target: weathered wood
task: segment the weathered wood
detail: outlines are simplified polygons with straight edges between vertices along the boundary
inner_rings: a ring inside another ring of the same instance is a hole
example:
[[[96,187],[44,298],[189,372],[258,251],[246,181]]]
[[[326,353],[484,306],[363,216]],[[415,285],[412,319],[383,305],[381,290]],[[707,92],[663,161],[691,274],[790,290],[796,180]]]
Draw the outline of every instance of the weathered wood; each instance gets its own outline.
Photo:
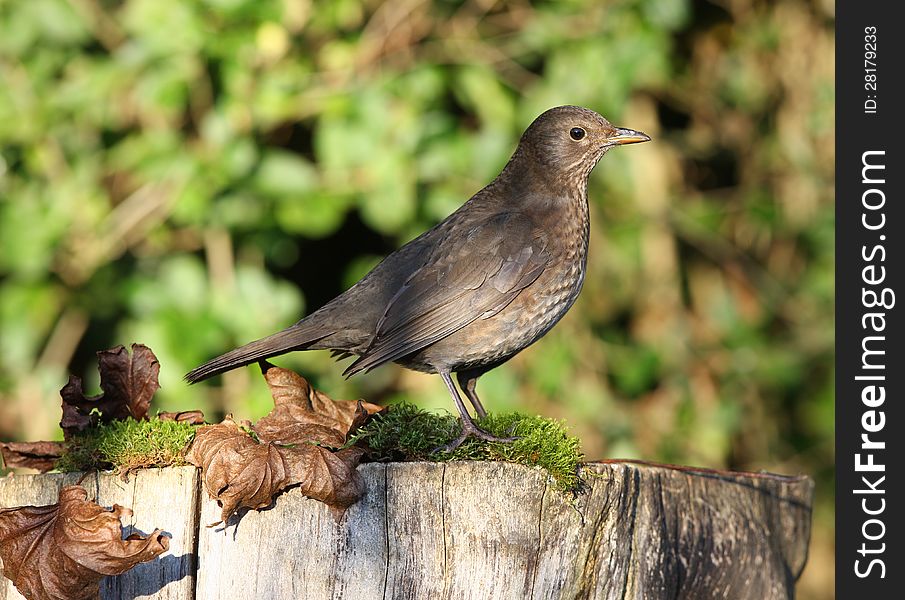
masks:
[[[220,519],[221,509],[203,493],[199,539],[199,563],[197,597],[211,600],[245,598],[304,599],[351,598],[374,599],[383,597],[386,562],[386,519],[385,466],[376,464],[359,466],[359,471],[367,483],[367,493],[337,521],[330,509],[322,503],[306,498],[296,488],[278,496],[273,506],[267,510],[246,512],[237,525],[206,527]]]
[[[794,597],[794,583],[804,568],[809,540],[813,483],[808,478],[721,472],[636,463],[609,462],[590,465],[600,479],[593,482],[581,509],[586,518],[572,562],[560,564],[573,569],[574,576],[564,578],[562,597],[599,598],[695,598],[775,599]],[[550,526],[554,521],[545,516],[542,521]]]
[[[193,597],[197,553],[196,548],[196,533],[198,529],[199,508],[198,504],[200,480],[199,472],[194,466],[169,469],[151,469],[139,471],[125,483],[120,477],[104,476],[98,478],[98,496],[100,505],[118,504],[132,508],[133,514],[128,525],[146,535],[158,527],[171,535],[168,552],[157,560],[137,565],[122,575],[105,578],[101,584],[101,599],[152,598],[156,600],[179,600]]]
[[[447,464],[425,463],[390,463],[386,466],[387,512],[387,523],[394,523],[393,534],[388,537],[387,570],[387,582],[386,593],[381,598],[443,598],[445,589],[446,555],[444,500],[443,494],[429,492],[443,489]],[[412,540],[420,540],[416,545]]]
[[[449,463],[445,470],[442,488],[430,493],[439,493],[443,507],[445,552],[444,593],[445,597],[466,598],[531,598],[534,585],[540,545],[541,507],[546,488],[544,471],[503,463],[487,463],[476,469],[474,463]]]
[[[125,533],[137,532],[149,533],[157,526],[171,535],[169,551],[157,560],[139,565],[122,575],[105,578],[101,584],[101,598],[108,600],[140,598],[152,598],[156,600],[177,600],[194,598],[194,579],[198,517],[199,480],[197,468],[191,467],[141,470],[132,475],[127,482],[112,474],[90,474],[80,483],[99,505],[110,507],[115,503],[133,509],[129,522],[124,522]],[[0,507],[53,504],[57,502],[60,488],[78,482],[82,474],[47,474],[43,475],[17,475],[0,479]],[[0,577],[0,599],[21,600],[21,596],[9,580]]]
[[[191,580],[192,535],[182,536],[184,543],[161,559],[134,569],[135,581],[112,577],[103,587],[107,597],[204,598],[309,598],[313,599],[492,598],[705,598],[763,599],[790,598],[806,559],[813,485],[808,478],[719,472],[627,462],[593,463],[586,467],[587,490],[573,502],[550,485],[544,472],[508,463],[374,463],[359,467],[368,489],[364,498],[337,520],[328,508],[291,490],[279,496],[271,509],[247,512],[236,525],[205,527],[219,518],[220,510],[200,487],[193,471],[172,488],[166,484],[168,470],[137,474],[132,486],[120,487],[104,475],[96,483],[101,503],[132,506],[144,532],[157,525],[177,534],[178,527],[192,533],[199,514],[197,582]],[[73,476],[16,477],[0,482],[0,505],[55,502],[57,488]],[[169,559],[183,577],[152,567]]]

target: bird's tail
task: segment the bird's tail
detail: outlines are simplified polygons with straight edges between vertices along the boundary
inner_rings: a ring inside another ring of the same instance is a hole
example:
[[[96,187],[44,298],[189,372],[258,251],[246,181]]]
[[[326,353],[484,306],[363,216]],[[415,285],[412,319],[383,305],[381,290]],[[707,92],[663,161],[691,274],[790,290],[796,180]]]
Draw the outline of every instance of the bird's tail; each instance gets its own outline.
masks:
[[[321,328],[305,327],[303,322],[264,338],[249,343],[215,358],[187,373],[184,378],[188,383],[195,383],[230,370],[291,351],[304,349],[334,332],[325,332]]]

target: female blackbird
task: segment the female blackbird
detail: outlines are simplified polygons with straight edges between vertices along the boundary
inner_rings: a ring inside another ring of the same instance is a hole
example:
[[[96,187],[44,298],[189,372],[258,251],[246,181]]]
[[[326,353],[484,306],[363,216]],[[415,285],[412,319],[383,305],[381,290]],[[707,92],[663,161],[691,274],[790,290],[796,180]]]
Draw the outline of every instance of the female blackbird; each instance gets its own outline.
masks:
[[[450,377],[453,372],[479,417],[487,415],[475,391],[476,380],[543,336],[564,316],[579,295],[584,277],[589,237],[588,176],[601,157],[614,146],[648,141],[650,137],[638,131],[615,127],[594,111],[574,106],[562,106],[545,111],[528,127],[503,171],[448,218],[391,254],[351,288],[315,312],[286,329],[233,350],[194,369],[185,378],[192,383],[264,359],[297,350],[329,349],[341,357],[358,356],[344,372],[349,376],[392,361],[411,369],[441,375],[461,416],[463,431],[445,450],[452,450],[470,436],[487,440],[504,441],[476,427]]]

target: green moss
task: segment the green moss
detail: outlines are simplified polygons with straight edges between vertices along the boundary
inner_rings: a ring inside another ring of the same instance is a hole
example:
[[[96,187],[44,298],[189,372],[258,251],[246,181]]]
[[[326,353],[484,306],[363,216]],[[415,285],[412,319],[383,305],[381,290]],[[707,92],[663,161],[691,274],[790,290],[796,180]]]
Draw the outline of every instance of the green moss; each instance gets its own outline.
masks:
[[[375,460],[426,460],[439,461],[462,460],[498,460],[545,468],[554,480],[558,489],[565,491],[574,491],[580,486],[578,467],[583,457],[578,438],[567,434],[562,422],[538,416],[527,416],[516,413],[492,414],[475,422],[483,429],[497,436],[516,436],[517,440],[510,443],[491,442],[470,438],[452,452],[432,452],[435,448],[445,445],[457,437],[461,430],[458,419],[450,414],[441,415],[430,413],[410,404],[402,403],[394,405],[385,413],[377,415],[354,435],[351,442],[360,443],[370,449],[371,458]]]
[[[123,474],[139,468],[172,466],[187,464],[182,457],[182,451],[194,435],[195,427],[186,423],[156,419],[137,421],[131,418],[98,425],[75,436],[67,444],[67,451],[55,465],[58,471],[79,471],[111,468]]]
[[[458,419],[451,414],[434,414],[407,403],[392,405],[387,412],[375,416],[351,438],[350,443],[368,447],[371,460],[427,460],[444,462],[454,460],[497,460],[542,467],[548,471],[558,489],[572,492],[580,486],[578,468],[582,458],[578,438],[567,434],[561,422],[538,416],[529,416],[512,413],[493,415],[475,421],[481,428],[497,436],[515,436],[517,440],[510,443],[489,442],[470,438],[452,452],[433,452],[457,437],[462,429]],[[55,465],[58,471],[80,471],[111,468],[123,474],[139,468],[185,465],[182,452],[194,435],[195,427],[184,423],[154,419],[143,421],[129,419],[99,425],[73,437],[67,444],[67,452]]]

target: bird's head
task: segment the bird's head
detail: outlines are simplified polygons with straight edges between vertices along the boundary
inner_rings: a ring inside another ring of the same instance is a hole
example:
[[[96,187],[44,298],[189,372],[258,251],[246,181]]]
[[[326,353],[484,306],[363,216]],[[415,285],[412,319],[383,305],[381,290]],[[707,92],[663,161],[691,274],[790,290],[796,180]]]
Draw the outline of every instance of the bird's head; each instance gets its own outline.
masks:
[[[558,178],[586,178],[599,160],[609,149],[619,145],[649,141],[650,137],[641,132],[615,126],[594,111],[576,106],[562,106],[547,110],[535,119],[523,135],[519,144],[519,151],[541,165],[546,172]]]

